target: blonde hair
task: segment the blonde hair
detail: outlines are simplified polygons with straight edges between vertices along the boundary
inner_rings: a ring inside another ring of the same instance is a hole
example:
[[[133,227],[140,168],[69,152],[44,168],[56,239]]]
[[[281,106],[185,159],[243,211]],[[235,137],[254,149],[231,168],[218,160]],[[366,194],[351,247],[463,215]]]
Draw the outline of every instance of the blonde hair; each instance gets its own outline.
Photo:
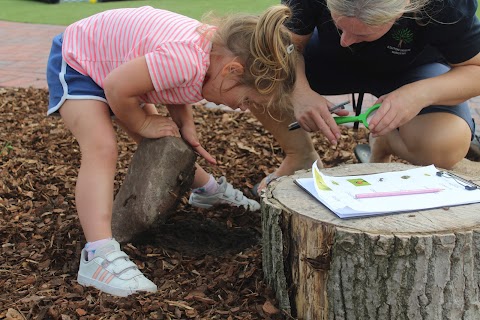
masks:
[[[293,90],[296,79],[296,65],[299,53],[293,48],[291,36],[284,23],[292,14],[290,9],[282,4],[268,8],[262,15],[236,14],[228,16],[216,21],[217,29],[211,40],[213,44],[224,48],[231,52],[244,66],[244,72],[238,84],[253,88],[260,94],[267,97],[268,104],[264,107],[269,107],[274,104],[284,106],[290,105],[289,95]]]
[[[366,24],[372,26],[382,25],[390,22],[407,13],[411,13],[416,14],[421,12],[430,0],[382,0],[378,1],[366,0],[326,0],[327,6],[329,10],[341,16],[354,17]]]

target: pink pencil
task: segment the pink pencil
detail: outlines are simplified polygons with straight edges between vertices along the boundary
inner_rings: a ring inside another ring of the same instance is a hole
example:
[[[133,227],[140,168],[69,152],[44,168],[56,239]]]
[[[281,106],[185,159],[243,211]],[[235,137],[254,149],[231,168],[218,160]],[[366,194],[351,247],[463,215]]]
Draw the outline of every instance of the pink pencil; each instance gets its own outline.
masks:
[[[356,194],[355,197],[357,199],[369,198],[384,197],[396,196],[409,195],[422,194],[431,193],[435,193],[443,190],[444,189],[436,188],[425,188],[427,189],[405,190],[400,191],[384,192],[378,192],[364,193]]]

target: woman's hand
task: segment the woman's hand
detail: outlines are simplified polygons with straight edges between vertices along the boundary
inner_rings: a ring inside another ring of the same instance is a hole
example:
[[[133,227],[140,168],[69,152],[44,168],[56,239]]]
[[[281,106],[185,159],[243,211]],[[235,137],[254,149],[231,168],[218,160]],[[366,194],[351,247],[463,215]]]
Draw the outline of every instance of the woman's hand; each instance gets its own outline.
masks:
[[[427,102],[421,102],[427,100],[421,92],[417,92],[416,85],[410,84],[402,87],[390,93],[379,98],[376,103],[381,103],[381,107],[376,111],[369,123],[369,128],[374,137],[384,135],[400,127],[414,118],[424,107],[430,104]]]
[[[295,117],[303,129],[308,132],[312,132],[321,131],[332,144],[336,144],[338,139],[340,138],[340,130],[333,118],[329,110],[335,105],[320,95],[312,90],[310,89],[302,93],[297,93],[293,96]],[[347,110],[339,110],[334,113],[341,116],[349,115]]]

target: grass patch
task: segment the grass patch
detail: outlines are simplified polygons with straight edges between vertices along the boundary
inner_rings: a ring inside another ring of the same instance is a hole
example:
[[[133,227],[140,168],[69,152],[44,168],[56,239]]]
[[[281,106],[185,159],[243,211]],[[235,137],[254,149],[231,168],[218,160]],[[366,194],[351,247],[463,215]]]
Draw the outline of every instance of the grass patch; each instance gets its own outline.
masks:
[[[180,13],[199,20],[207,12],[212,11],[219,15],[237,12],[260,13],[268,7],[281,2],[278,0],[236,0],[232,1],[218,0],[144,0],[119,1],[105,2],[93,4],[88,2],[66,2],[58,4],[48,4],[40,1],[32,0],[1,0],[0,20],[40,24],[61,25],[68,25],[78,20],[96,13],[110,9],[128,7],[138,7],[147,5]]]
[[[40,24],[63,25],[68,25],[83,18],[102,11],[110,9],[126,7],[137,7],[148,5],[153,7],[165,9],[183,14],[196,19],[200,19],[207,12],[212,11],[217,14],[221,15],[241,11],[241,12],[260,13],[268,7],[280,3],[280,0],[236,0],[232,1],[218,0],[138,0],[105,2],[93,4],[88,2],[71,2],[56,4],[49,4],[35,0],[1,0],[0,20]],[[480,7],[477,11],[477,16],[480,17]]]

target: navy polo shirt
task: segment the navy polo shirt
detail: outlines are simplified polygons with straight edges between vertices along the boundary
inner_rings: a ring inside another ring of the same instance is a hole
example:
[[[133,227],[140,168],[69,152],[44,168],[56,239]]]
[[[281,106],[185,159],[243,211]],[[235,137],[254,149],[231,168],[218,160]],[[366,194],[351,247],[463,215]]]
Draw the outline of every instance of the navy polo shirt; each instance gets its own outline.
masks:
[[[401,17],[385,35],[376,41],[358,43],[346,48],[340,46],[340,35],[332,20],[330,13],[324,0],[284,0],[283,3],[290,6],[295,13],[286,26],[293,32],[300,35],[308,35],[317,27],[320,50],[318,58],[325,62],[344,63],[355,69],[382,72],[399,71],[411,67],[430,62],[460,63],[472,58],[480,52],[480,23],[475,15],[477,7],[477,0],[433,0],[419,13],[414,14],[410,13]]]

